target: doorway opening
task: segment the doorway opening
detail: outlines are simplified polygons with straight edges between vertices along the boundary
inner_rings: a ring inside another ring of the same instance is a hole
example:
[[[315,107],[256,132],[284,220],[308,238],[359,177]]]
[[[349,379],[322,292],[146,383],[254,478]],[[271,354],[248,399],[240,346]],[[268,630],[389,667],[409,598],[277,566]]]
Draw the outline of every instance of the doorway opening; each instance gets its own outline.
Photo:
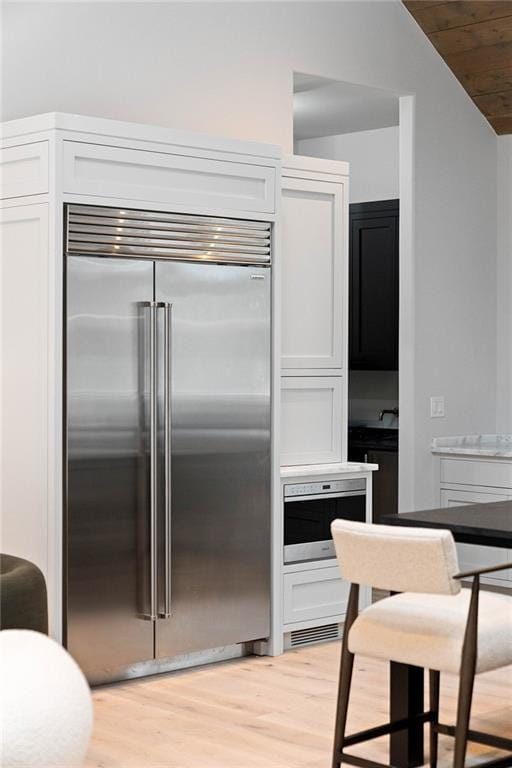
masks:
[[[348,401],[348,460],[378,463],[380,468],[373,479],[373,520],[378,523],[382,515],[413,508],[413,357],[411,236],[412,198],[412,163],[413,97],[366,86],[300,73],[293,73],[293,126],[294,154],[349,162],[349,273],[347,302],[349,306]]]

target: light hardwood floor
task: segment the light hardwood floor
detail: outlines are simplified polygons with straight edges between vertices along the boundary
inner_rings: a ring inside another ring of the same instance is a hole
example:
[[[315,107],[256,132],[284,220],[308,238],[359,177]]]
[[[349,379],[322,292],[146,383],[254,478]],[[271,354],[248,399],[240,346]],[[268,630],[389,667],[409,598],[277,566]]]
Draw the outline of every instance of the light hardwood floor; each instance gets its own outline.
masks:
[[[85,768],[275,768],[329,768],[340,648],[339,643],[329,643],[291,651],[277,658],[253,657],[99,688],[94,691],[95,721],[93,737]],[[387,664],[357,657],[349,722],[349,730],[357,730],[384,722],[387,717]],[[472,727],[512,736],[512,671],[512,667],[476,677]],[[445,674],[441,684],[441,720],[453,723],[456,679]],[[387,737],[353,748],[354,753],[387,762]],[[452,739],[441,737],[440,768],[451,766]],[[476,765],[493,752],[487,748],[471,746],[467,765]]]

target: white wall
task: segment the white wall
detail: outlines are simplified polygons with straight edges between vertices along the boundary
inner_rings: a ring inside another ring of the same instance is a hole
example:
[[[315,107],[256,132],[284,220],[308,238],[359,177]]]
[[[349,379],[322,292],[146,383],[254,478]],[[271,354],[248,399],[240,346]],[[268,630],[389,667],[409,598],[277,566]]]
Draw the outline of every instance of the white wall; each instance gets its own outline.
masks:
[[[497,277],[498,293],[497,310],[497,336],[498,348],[497,371],[497,431],[502,432],[512,432],[512,135],[498,137],[498,254]]]
[[[350,165],[350,202],[364,202],[399,198],[399,127],[388,127],[374,130],[369,130],[297,141],[295,146],[298,154],[322,158],[348,161]]]
[[[414,374],[408,384],[413,407],[402,413],[401,430],[413,449],[407,450],[401,474],[401,490],[408,506],[425,507],[432,503],[432,461],[428,445],[433,435],[494,430],[496,415],[496,267],[496,136],[399,0],[377,2],[142,3],[12,3],[2,5],[3,119],[56,110],[145,122],[280,143],[290,152],[293,146],[292,80],[293,70],[415,95],[413,250],[406,253],[414,279],[410,301],[413,313],[408,322],[414,341],[409,353]],[[445,394],[447,419],[429,420],[429,395]]]

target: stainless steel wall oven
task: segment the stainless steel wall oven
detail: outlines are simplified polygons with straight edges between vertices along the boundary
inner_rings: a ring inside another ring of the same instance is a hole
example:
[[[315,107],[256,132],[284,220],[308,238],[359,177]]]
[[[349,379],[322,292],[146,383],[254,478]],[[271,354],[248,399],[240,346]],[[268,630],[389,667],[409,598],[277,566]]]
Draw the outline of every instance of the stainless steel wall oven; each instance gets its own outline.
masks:
[[[311,483],[289,484],[284,486],[284,562],[287,563],[334,557],[335,552],[330,530],[331,522],[336,519],[343,519],[364,522],[366,503],[366,481],[362,479],[347,479]]]

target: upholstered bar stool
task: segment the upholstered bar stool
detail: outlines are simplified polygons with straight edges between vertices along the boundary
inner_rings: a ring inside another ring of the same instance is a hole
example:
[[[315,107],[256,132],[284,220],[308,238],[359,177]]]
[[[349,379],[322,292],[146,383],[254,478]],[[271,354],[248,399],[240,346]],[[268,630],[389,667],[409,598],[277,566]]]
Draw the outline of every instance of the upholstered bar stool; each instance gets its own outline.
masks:
[[[366,524],[337,520],[332,523],[332,532],[342,576],[351,583],[342,650],[332,766],[336,768],[342,764],[367,765],[373,768],[391,768],[379,763],[363,760],[346,752],[351,745],[407,728],[409,724],[407,720],[393,722],[348,736],[345,732],[354,654],[430,669],[430,709],[419,716],[420,722],[430,722],[430,767],[436,768],[438,733],[455,736],[454,768],[464,768],[468,740],[511,751],[508,755],[479,764],[479,768],[504,768],[512,765],[512,739],[469,730],[470,711],[475,674],[499,668],[512,663],[512,598],[496,593],[480,592],[479,577],[481,573],[505,569],[511,564],[459,574],[455,542],[450,531]],[[460,675],[456,727],[440,724],[438,719],[440,672],[456,673]],[[358,612],[359,584],[396,593]],[[472,589],[461,589],[462,577],[473,577]]]

